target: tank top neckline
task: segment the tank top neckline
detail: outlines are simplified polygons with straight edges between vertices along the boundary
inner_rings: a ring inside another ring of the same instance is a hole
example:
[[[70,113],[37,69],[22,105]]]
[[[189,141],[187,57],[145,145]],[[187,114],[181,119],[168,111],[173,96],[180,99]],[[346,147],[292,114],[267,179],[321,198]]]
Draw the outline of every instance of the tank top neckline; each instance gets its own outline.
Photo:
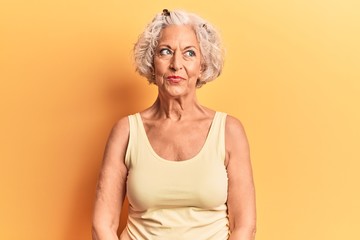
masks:
[[[209,143],[214,128],[215,122],[219,114],[220,113],[216,111],[211,123],[209,130],[204,143],[199,152],[194,155],[193,157],[186,159],[177,161],[173,160],[169,160],[162,157],[156,153],[151,144],[146,132],[144,124],[141,117],[140,113],[136,113],[135,116],[138,120],[140,124],[140,130],[142,133],[145,143],[152,154],[156,159],[162,162],[169,164],[188,164],[195,161],[200,158],[200,157],[205,150],[207,146]]]

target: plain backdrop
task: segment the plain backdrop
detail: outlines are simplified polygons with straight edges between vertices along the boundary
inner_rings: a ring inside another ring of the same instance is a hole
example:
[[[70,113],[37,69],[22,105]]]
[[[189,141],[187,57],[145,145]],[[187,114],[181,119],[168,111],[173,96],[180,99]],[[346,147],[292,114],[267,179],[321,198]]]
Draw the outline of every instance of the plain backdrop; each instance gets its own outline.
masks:
[[[360,239],[359,227],[360,203],[359,183],[360,91],[360,0],[298,0],[183,1],[109,0],[99,1],[89,0],[40,0],[36,1],[0,0],[0,192],[0,239],[23,240],[27,239],[48,240],[85,240],[91,238],[91,217],[97,179],[107,137],[114,123],[121,117],[135,113],[152,104],[156,95],[156,88],[134,72],[131,50],[138,36],[154,15],[164,9],[184,9],[197,13],[210,21],[220,30],[226,50],[226,61],[223,73],[218,79],[198,90],[198,97],[202,104],[217,110],[226,112],[240,119],[244,125],[250,142],[257,196],[258,224],[257,240],[329,240]]]

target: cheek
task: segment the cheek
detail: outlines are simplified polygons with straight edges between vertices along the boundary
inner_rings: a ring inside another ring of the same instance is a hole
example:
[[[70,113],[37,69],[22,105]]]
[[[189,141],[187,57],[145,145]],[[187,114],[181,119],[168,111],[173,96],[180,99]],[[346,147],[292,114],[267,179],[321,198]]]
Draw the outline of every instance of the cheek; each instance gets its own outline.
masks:
[[[164,61],[156,60],[154,60],[154,71],[156,75],[160,75],[164,73],[168,68],[168,63]]]
[[[201,68],[200,64],[194,64],[188,67],[190,73],[191,71],[191,75],[198,76],[201,74]]]

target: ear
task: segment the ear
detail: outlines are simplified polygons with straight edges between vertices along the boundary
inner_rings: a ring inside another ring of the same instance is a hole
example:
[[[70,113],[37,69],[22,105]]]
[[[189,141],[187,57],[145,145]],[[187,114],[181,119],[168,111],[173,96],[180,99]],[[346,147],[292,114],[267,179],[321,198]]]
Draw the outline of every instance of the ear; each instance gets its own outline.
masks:
[[[204,72],[206,68],[204,64],[201,64],[199,76],[198,78],[201,78],[203,73],[204,73]]]
[[[206,70],[206,66],[204,62],[205,61],[202,61],[200,67],[200,73],[202,73]]]

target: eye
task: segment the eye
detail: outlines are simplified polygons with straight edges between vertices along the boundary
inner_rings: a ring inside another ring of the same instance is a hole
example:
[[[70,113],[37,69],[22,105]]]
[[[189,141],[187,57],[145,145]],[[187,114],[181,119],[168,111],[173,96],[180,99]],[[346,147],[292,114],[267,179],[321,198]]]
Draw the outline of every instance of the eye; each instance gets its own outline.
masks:
[[[195,57],[196,55],[195,51],[193,50],[189,50],[185,52],[185,55],[188,57]]]
[[[171,55],[172,53],[172,51],[171,50],[167,48],[162,48],[164,49],[161,49],[159,53],[160,53],[161,56]]]

